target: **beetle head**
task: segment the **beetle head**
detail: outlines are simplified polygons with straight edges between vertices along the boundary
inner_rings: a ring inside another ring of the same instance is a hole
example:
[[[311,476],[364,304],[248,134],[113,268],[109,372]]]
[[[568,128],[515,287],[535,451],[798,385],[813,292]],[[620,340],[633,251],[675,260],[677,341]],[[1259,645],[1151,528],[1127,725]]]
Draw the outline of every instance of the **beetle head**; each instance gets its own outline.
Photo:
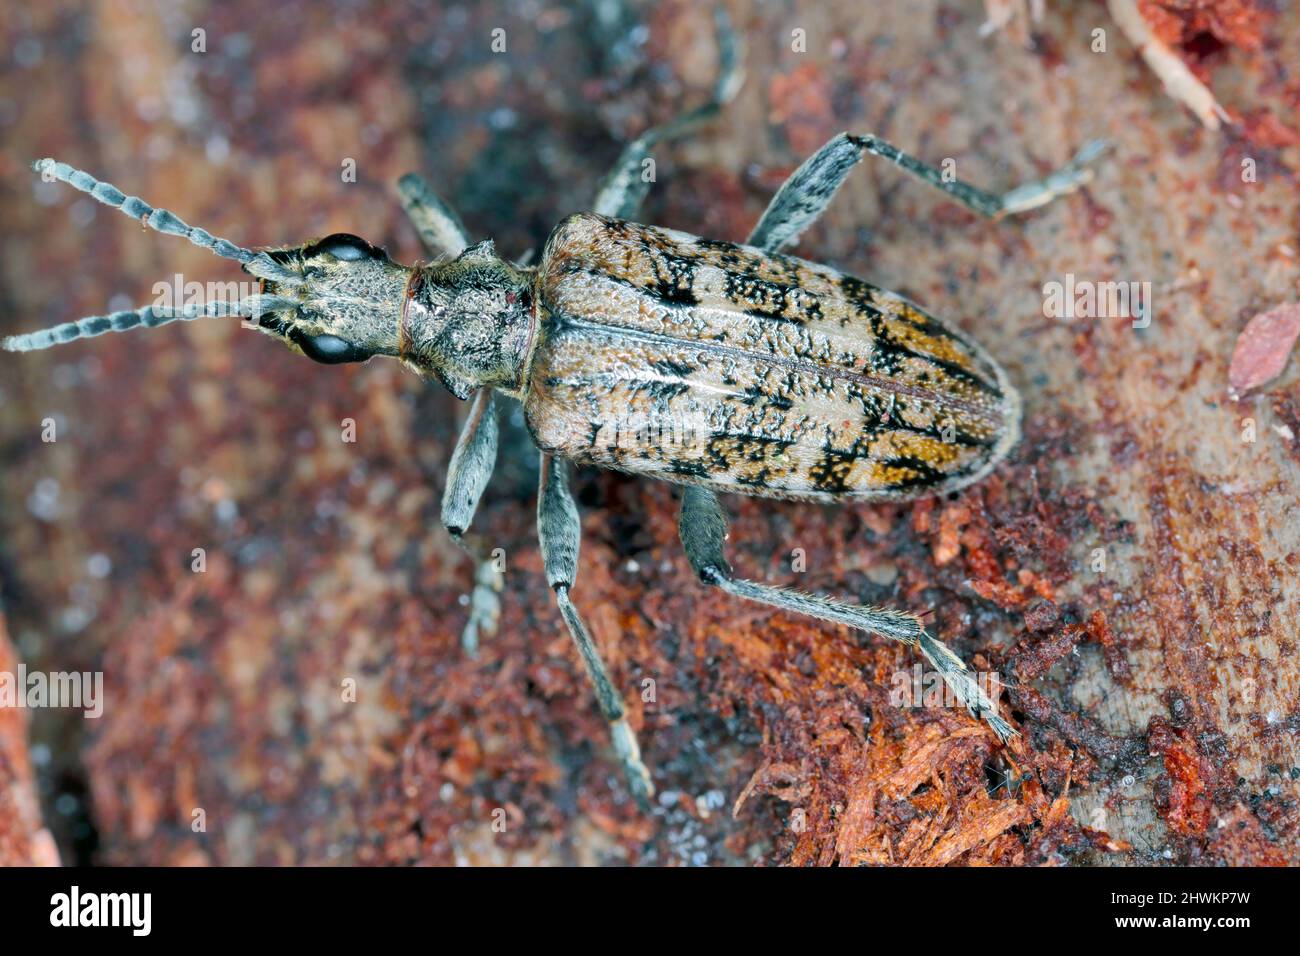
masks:
[[[404,294],[411,270],[392,261],[383,250],[356,236],[342,233],[300,246],[269,250],[267,254],[280,270],[259,269],[256,262],[244,267],[262,279],[262,290],[275,304],[253,318],[258,328],[281,339],[294,350],[318,362],[333,364],[368,360],[372,355],[398,355],[398,330]]]
[[[63,181],[159,232],[182,237],[207,250],[240,263],[244,270],[260,280],[258,293],[234,299],[172,302],[170,296],[154,305],[90,317],[30,333],[4,338],[3,347],[12,351],[33,351],[99,334],[204,317],[241,316],[257,328],[282,340],[292,349],[318,361],[330,363],[365,360],[374,355],[398,355],[398,323],[411,270],[392,262],[382,250],[355,236],[338,234],[302,246],[250,251],[185,223],[171,212],[160,209],[68,165],[46,158],[33,166],[48,181]]]
[[[424,267],[409,268],[393,262],[383,250],[358,237],[343,233],[297,246],[260,250],[246,249],[187,224],[168,211],[150,205],[63,163],[43,159],[34,166],[46,179],[65,182],[160,232],[182,237],[218,255],[234,260],[259,281],[258,293],[238,299],[156,305],[87,318],[3,340],[10,351],[32,351],[99,334],[203,317],[240,316],[301,354],[328,364],[362,361],[379,354],[397,357],[420,374],[436,376],[461,399],[483,386],[517,389],[531,326],[531,270],[518,268],[498,257],[490,240],[470,247],[455,258]]]

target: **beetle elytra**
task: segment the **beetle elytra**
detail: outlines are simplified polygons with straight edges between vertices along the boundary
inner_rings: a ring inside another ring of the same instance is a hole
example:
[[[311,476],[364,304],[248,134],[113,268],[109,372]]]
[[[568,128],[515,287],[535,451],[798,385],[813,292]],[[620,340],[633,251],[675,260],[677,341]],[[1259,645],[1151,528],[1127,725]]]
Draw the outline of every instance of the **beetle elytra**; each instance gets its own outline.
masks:
[[[919,649],[968,709],[1004,740],[1015,732],[958,656],[928,633],[917,614],[860,605],[737,578],[723,554],[727,525],[716,492],[820,502],[906,500],[957,489],[981,479],[1007,455],[1019,437],[1020,399],[1004,371],[979,345],[902,297],[822,265],[782,254],[823,211],[854,165],[866,154],[883,156],[979,212],[994,218],[1034,208],[1085,183],[1103,144],[1090,142],[1067,167],[1000,196],[955,180],[871,135],[840,134],[794,171],[742,245],[632,222],[647,188],[638,173],[651,145],[693,127],[720,108],[738,85],[731,56],[709,103],[676,123],[650,131],[628,145],[588,211],[557,225],[535,266],[507,261],[489,241],[471,244],[456,214],[416,175],[398,184],[404,206],[435,261],[406,267],[363,239],[342,234],[300,245],[253,251],[218,238],[66,164],[43,159],[35,167],[164,233],[180,236],[235,262],[260,281],[260,292],[239,301],[115,312],[4,339],[8,351],[31,351],[107,332],[210,316],[240,316],[316,362],[335,363],[390,356],[472,404],[451,459],[441,515],[445,528],[479,563],[464,642],[470,650],[494,625],[502,576],[469,528],[496,461],[500,395],[521,402],[528,428],[541,453],[538,530],[546,577],[596,691],[633,796],[644,806],[654,790],[622,702],[571,596],[578,564],[579,519],[567,479],[571,462],[672,481],[683,487],[679,531],[688,560],[701,581],[733,595],[904,642]]]

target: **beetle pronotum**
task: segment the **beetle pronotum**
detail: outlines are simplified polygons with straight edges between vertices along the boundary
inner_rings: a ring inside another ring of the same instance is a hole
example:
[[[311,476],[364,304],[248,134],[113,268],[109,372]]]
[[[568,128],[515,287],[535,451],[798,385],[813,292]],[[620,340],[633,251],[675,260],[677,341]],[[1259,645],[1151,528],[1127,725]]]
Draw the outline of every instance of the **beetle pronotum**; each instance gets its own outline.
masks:
[[[496,459],[498,395],[519,401],[542,460],[537,523],[545,571],[560,611],[589,673],[632,793],[645,806],[654,790],[622,703],[570,594],[577,572],[580,521],[567,481],[570,461],[663,479],[683,486],[679,532],[688,560],[701,581],[733,595],[902,641],[920,649],[962,703],[1004,740],[1015,732],[961,661],[909,611],[858,605],[735,577],[723,553],[727,525],[715,492],[826,502],[910,499],[955,490],[983,478],[1011,449],[1019,437],[1020,397],[1003,370],[982,348],[900,296],[824,266],[782,254],[824,210],[852,167],[866,154],[885,157],[980,213],[996,218],[1032,209],[1087,182],[1102,143],[1089,143],[1065,168],[999,196],[953,179],[874,136],[842,133],[803,163],[780,188],[743,246],[631,222],[648,187],[639,174],[650,147],[716,113],[739,85],[734,50],[724,30],[724,73],[709,102],[671,125],[652,129],[626,147],[588,212],[568,217],[552,231],[538,264],[529,267],[499,258],[490,240],[471,245],[457,215],[416,175],[398,184],[405,208],[435,260],[429,265],[405,267],[363,239],[343,234],[296,246],[251,251],[216,237],[68,165],[42,159],[35,168],[146,224],[238,262],[262,283],[258,294],[239,301],[115,312],[4,339],[7,351],[29,351],[109,332],[203,317],[242,316],[316,362],[335,363],[390,356],[473,404],[451,459],[441,513],[443,526],[479,563],[464,642],[469,651],[494,625],[500,574],[469,528]]]

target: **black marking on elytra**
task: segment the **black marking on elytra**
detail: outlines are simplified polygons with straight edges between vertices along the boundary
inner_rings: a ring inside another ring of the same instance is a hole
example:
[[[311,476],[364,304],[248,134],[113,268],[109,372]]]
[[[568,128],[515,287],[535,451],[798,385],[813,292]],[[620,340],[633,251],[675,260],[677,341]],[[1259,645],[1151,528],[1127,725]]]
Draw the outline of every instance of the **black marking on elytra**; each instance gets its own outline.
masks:
[[[767,486],[771,479],[772,473],[770,468],[765,466],[757,469],[752,473],[746,473],[742,472],[733,474],[732,478],[737,484],[758,487],[763,487]]]
[[[815,298],[806,293],[801,294],[797,287],[784,284],[743,272],[726,271],[723,281],[723,294],[733,303],[742,307],[745,314],[752,317],[788,323],[799,326],[805,325],[809,319],[819,318],[821,314],[820,305]],[[791,312],[792,298],[795,308]]]
[[[633,393],[642,393],[649,397],[651,401],[665,405],[677,396],[689,391],[692,387],[688,382],[678,381],[666,381],[653,379],[632,379],[627,381],[627,388]]]
[[[897,341],[891,336],[882,313],[874,310],[867,316],[874,338],[872,356],[872,370],[891,377],[901,375],[903,368],[903,359],[908,358],[927,364],[945,373],[949,378],[960,381],[990,396],[1000,399],[1004,396],[995,382],[991,382],[948,360],[917,351]],[[952,333],[946,333],[946,337],[953,339]]]
[[[683,378],[688,377],[697,370],[696,367],[670,358],[661,358],[650,361],[651,368],[658,373],[665,375],[673,375]]]
[[[703,461],[674,458],[668,461],[668,470],[672,473],[678,475],[697,478],[709,478],[711,474],[710,470]]]
[[[870,316],[880,314],[880,310],[876,303],[876,294],[880,291],[878,287],[852,276],[842,275],[839,280],[839,288],[846,300],[857,313]],[[841,325],[847,324],[853,317],[851,313],[841,320]]]
[[[731,468],[733,461],[730,449],[724,446],[720,435],[709,440],[705,446],[704,453],[707,457],[710,469],[725,475]]]
[[[983,393],[1000,400],[1004,397],[996,381],[990,381],[964,368],[949,360],[917,352],[891,341],[891,346],[921,361],[936,367],[952,378],[967,383]]]
[[[794,443],[790,440],[778,437],[758,435],[760,436],[746,436],[740,443],[738,451],[746,460],[757,462],[770,460],[773,456],[782,454]]]
[[[862,315],[866,316],[876,339],[897,356],[908,356],[933,365],[954,377],[999,398],[1002,392],[982,377],[948,360],[916,351],[898,342],[890,336],[884,320],[887,314],[895,317],[931,337],[956,343],[969,350],[969,345],[951,329],[912,303],[906,303],[920,322],[901,316],[887,304],[883,309],[876,296],[882,291],[877,287],[851,276],[840,276],[839,285],[846,298]],[[898,369],[882,367],[880,370],[895,374]]]
[[[745,387],[736,400],[749,408],[764,409],[769,408],[781,411],[786,411],[793,407],[793,402],[785,390],[768,388],[761,384],[752,384]]]
[[[763,463],[783,454],[793,443],[791,440],[777,437],[733,432],[726,432],[712,436],[705,445],[705,453],[713,464],[722,471],[729,471],[739,462]]]
[[[870,366],[873,372],[889,377],[897,376],[901,373],[903,356],[912,354],[907,350],[900,348],[888,338],[883,316],[878,312],[868,313],[868,321],[874,338],[870,358]]]
[[[657,255],[651,255],[650,259],[655,277],[655,284],[642,287],[661,300],[675,305],[686,306],[698,305],[699,301],[693,290],[697,258],[662,252]]]
[[[877,400],[863,398],[861,404],[865,418],[862,435],[874,435],[895,432],[930,438],[941,443],[973,448],[992,447],[997,443],[999,437],[996,432],[983,436],[973,434],[952,421],[941,421],[935,416],[929,424],[919,425],[910,423]]]
[[[798,287],[803,285],[806,264],[802,261],[793,257],[782,255],[778,255],[773,257],[768,261],[762,263],[766,268],[775,274],[785,277],[789,284]]]
[[[876,295],[880,290],[880,286],[876,286],[862,280],[856,276],[840,276],[840,290],[853,306],[865,311],[869,308],[876,308]]]
[[[897,456],[882,460],[881,464],[887,467],[906,469],[914,473],[910,476],[890,483],[891,488],[899,490],[935,486],[954,477],[955,473],[946,473],[936,468],[928,462],[915,456]]]
[[[564,276],[582,274],[602,282],[606,282],[625,287],[640,296],[650,293],[666,306],[692,307],[698,305],[698,300],[690,288],[676,291],[670,280],[660,277],[665,274],[656,267],[656,280],[650,283],[640,282],[626,276],[613,273],[576,260],[571,262],[567,262],[557,270]],[[623,327],[610,324],[609,329],[615,333]],[[580,317],[593,322],[596,317],[588,315]],[[566,319],[579,318],[575,316],[567,316]],[[690,281],[693,284],[693,274]]]
[[[727,268],[742,266],[752,259],[752,255],[746,255],[741,248],[734,244],[719,240],[704,238],[696,238],[694,245],[698,248],[704,250],[710,254],[715,262]]]
[[[819,491],[831,494],[841,494],[849,489],[849,480],[853,466],[862,456],[831,449],[825,449],[821,458],[808,469],[808,476],[814,487]]]

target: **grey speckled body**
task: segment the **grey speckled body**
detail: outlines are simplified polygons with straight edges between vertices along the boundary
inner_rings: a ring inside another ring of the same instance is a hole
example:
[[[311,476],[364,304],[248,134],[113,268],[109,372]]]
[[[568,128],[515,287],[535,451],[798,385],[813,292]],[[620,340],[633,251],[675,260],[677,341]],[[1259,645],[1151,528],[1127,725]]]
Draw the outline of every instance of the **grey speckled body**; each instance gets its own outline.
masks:
[[[739,597],[900,641],[918,649],[943,677],[956,699],[1004,741],[1016,731],[998,712],[997,690],[982,687],[958,656],[927,632],[918,615],[757,583],[735,575],[725,557],[726,519],[714,491],[809,500],[902,499],[952,490],[980,479],[1009,452],[1019,435],[1020,399],[1001,369],[978,345],[899,296],[827,267],[781,254],[825,208],[848,173],[865,154],[886,158],[979,212],[995,217],[1031,209],[1088,181],[1084,164],[1101,150],[1091,143],[1063,170],[999,196],[954,180],[876,137],[841,134],[804,162],[779,190],[744,246],[629,222],[648,187],[639,174],[649,148],[714,113],[737,86],[729,31],[719,13],[723,71],[712,100],[674,124],[652,129],[628,144],[589,213],[566,218],[551,234],[539,265],[526,268],[501,259],[489,241],[471,245],[456,214],[416,175],[398,184],[407,211],[435,262],[408,268],[360,237],[344,234],[285,248],[254,250],[238,247],[65,164],[44,160],[36,168],[165,233],[234,260],[260,280],[260,293],[237,301],[147,307],[91,317],[3,340],[6,350],[26,352],[101,334],[203,317],[240,316],[301,354],[328,364],[392,357],[473,403],[451,458],[441,512],[442,525],[478,562],[463,643],[469,653],[495,628],[503,579],[489,546],[469,529],[497,457],[496,394],[521,400],[531,434],[542,452],[537,524],[544,568],[562,618],[586,667],[632,795],[648,810],[654,787],[619,693],[571,596],[578,569],[581,521],[567,480],[570,460],[683,484],[679,531],[687,558],[702,582]]]

